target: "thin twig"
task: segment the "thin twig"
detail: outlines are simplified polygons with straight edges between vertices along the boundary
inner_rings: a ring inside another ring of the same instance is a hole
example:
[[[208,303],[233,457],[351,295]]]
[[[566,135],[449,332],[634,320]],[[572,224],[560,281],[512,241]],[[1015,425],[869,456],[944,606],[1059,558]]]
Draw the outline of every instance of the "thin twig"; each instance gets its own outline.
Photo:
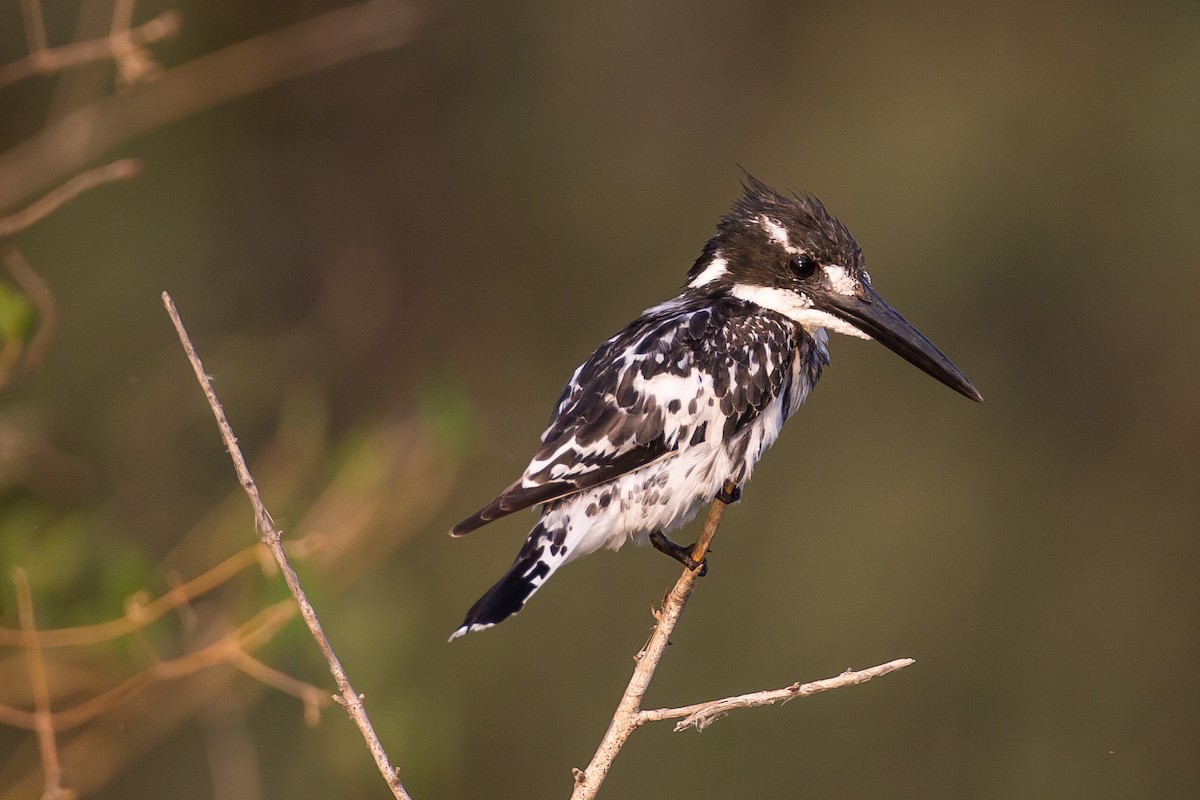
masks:
[[[175,35],[181,28],[181,17],[176,11],[168,11],[135,28],[116,31],[105,37],[81,41],[53,48],[46,48],[43,34],[40,47],[35,47],[35,40],[30,36],[30,54],[0,66],[0,89],[38,74],[51,74],[85,64],[110,59],[118,60],[138,45],[150,44]]]
[[[29,197],[73,175],[138,136],[182,118],[279,83],[366,55],[409,43],[436,12],[428,7],[395,0],[365,0],[241,42],[164,71],[156,81],[139,84],[136,90],[118,93],[55,119],[29,139],[0,154],[0,212],[13,209]]]
[[[676,625],[695,585],[698,573],[686,567],[662,606],[652,636],[637,657],[637,665],[606,733],[586,770],[575,770],[576,781],[571,800],[587,800],[595,797],[615,758],[631,734],[640,724],[641,703]],[[700,536],[693,548],[691,557],[698,562],[703,560],[719,525],[726,504],[718,499],[711,506]],[[732,493],[734,486],[726,484],[726,493]]]
[[[295,678],[271,667],[243,651],[232,653],[231,663],[244,673],[265,685],[295,697],[303,703],[306,724],[313,728],[319,723],[321,710],[333,701],[325,690]]]
[[[26,653],[35,707],[34,718],[45,782],[43,797],[49,800],[57,800],[63,793],[61,782],[61,770],[56,743],[53,716],[50,704],[50,694],[42,651],[37,642],[36,625],[31,593],[26,573],[22,568],[15,568],[11,574],[16,591],[19,621],[23,632],[27,637]]]
[[[40,0],[22,0],[22,8],[26,32],[27,45],[31,55],[36,56],[45,52],[47,48],[47,44],[44,21],[41,8]]]
[[[124,158],[86,171],[78,174],[21,210],[0,218],[0,237],[10,236],[32,226],[67,202],[85,191],[106,183],[129,180],[139,175],[140,165],[138,159]]]
[[[33,304],[37,314],[37,326],[27,345],[20,345],[17,360],[0,371],[0,392],[9,389],[24,376],[29,375],[39,369],[45,355],[53,341],[58,325],[57,305],[52,291],[49,286],[32,268],[20,250],[15,247],[4,247],[1,258],[8,273]]]
[[[133,16],[136,0],[115,0],[113,7],[113,12],[110,30],[110,35],[118,35],[129,32],[131,28]]]
[[[181,679],[213,666],[230,663],[240,667],[237,660],[249,651],[265,645],[297,612],[292,601],[284,601],[267,607],[247,621],[210,644],[171,660],[161,660],[155,657],[151,665],[112,688],[75,706],[51,714],[52,730],[62,732],[82,725],[119,706],[127,703],[154,683]],[[13,727],[38,731],[38,712],[30,712],[0,704],[0,723]],[[243,670],[252,677],[259,678],[255,674]]]
[[[252,505],[261,539],[271,551],[300,610],[303,618],[324,656],[340,693],[339,701],[360,730],[376,762],[378,768],[395,797],[401,800],[412,800],[400,781],[399,771],[390,761],[367,715],[362,697],[353,688],[316,615],[282,546],[281,537],[263,503],[257,486],[249,470],[227,418],[169,294],[164,291],[162,299],[198,381],[207,399],[233,463],[240,482]]]
[[[911,665],[916,662],[910,658],[903,658],[862,670],[849,669],[837,676],[802,684],[798,682],[782,689],[755,692],[677,708],[664,708],[641,711],[640,723],[683,718],[674,728],[677,733],[693,726],[698,730],[702,730],[732,710],[769,705],[834,689],[859,684]]]
[[[149,602],[126,606],[127,612],[123,617],[91,625],[36,631],[35,635],[38,646],[44,649],[95,644],[130,634],[146,626],[182,605],[222,585],[243,570],[258,563],[262,545],[256,544],[235,554],[195,578],[172,587],[170,591]],[[26,639],[20,631],[0,626],[0,645],[16,647],[24,646]],[[288,542],[288,550],[294,553],[306,541]]]

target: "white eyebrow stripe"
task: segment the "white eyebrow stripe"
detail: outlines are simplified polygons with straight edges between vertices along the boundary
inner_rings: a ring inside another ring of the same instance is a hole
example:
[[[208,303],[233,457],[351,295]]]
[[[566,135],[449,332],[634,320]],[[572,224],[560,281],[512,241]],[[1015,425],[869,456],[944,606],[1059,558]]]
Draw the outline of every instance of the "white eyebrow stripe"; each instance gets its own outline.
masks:
[[[781,224],[775,220],[765,215],[760,215],[757,219],[761,227],[774,242],[782,247],[789,253],[794,255],[802,251],[791,244],[786,228]]]

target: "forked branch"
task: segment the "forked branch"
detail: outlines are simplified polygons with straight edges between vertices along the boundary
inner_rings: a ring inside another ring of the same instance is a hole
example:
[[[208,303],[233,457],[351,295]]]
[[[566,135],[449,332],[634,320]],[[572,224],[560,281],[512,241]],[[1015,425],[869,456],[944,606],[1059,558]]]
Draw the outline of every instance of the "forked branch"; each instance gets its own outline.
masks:
[[[684,609],[697,580],[698,572],[686,567],[667,597],[659,614],[657,623],[649,640],[635,658],[637,665],[609,726],[591,762],[585,770],[575,770],[576,783],[571,800],[587,800],[595,797],[615,758],[634,730],[641,725],[641,703],[669,641],[670,636]],[[721,520],[726,504],[718,499],[711,505],[700,536],[693,548],[691,557],[695,562],[702,563]],[[725,493],[732,496],[736,487],[727,483]]]
[[[899,659],[860,671],[848,670],[839,676],[804,684],[796,683],[778,690],[757,692],[676,708],[642,709],[641,704],[670,638],[694,587],[698,573],[687,567],[666,598],[650,639],[635,658],[637,665],[606,733],[586,770],[574,770],[575,782],[571,800],[590,800],[595,797],[615,758],[635,729],[648,722],[670,719],[682,719],[674,729],[680,731],[693,726],[700,730],[732,710],[774,704],[840,687],[859,684],[915,663],[912,659]],[[700,537],[691,553],[695,562],[702,562],[722,517],[725,503],[717,499],[711,506]],[[735,495],[735,487],[726,483],[724,496]]]

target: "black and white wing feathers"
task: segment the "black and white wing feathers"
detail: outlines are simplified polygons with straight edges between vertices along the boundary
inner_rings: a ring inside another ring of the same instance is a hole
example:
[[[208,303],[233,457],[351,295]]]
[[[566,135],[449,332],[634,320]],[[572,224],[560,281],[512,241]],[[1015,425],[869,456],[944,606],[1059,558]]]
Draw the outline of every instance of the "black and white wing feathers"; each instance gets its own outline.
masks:
[[[453,528],[452,535],[463,535],[496,519],[531,506],[552,501],[612,480],[714,435],[726,439],[755,419],[765,406],[789,386],[794,351],[800,345],[796,325],[787,318],[735,298],[697,297],[689,300],[686,295],[649,310],[602,345],[576,371],[557,404],[540,446],[522,477],[488,505]]]

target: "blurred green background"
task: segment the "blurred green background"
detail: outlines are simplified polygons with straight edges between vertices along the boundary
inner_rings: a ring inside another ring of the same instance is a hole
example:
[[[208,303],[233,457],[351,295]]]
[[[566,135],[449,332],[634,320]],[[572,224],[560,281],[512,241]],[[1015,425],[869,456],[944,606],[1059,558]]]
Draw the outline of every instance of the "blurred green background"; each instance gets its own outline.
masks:
[[[601,797],[1190,798],[1200,796],[1200,499],[1200,322],[1200,6],[1195,3],[566,3],[432,5],[407,41],[224,101],[119,142],[86,166],[129,155],[143,162],[137,180],[93,189],[11,240],[54,293],[58,332],[40,367],[0,395],[0,623],[17,626],[9,568],[28,570],[41,628],[120,618],[133,591],[158,595],[253,542],[252,517],[158,297],[166,288],[178,303],[279,525],[291,536],[324,535],[324,548],[299,564],[325,625],[414,797],[565,797],[599,741],[676,565],[632,546],[567,568],[512,622],[447,646],[465,608],[507,568],[531,521],[522,515],[455,542],[444,532],[521,473],[563,382],[592,348],[644,308],[671,296],[739,187],[739,163],[773,186],[816,192],[859,239],[878,289],[953,358],[986,396],[984,406],[968,403],[875,344],[834,337],[831,368],[724,520],[711,562],[647,698],[650,705],[677,705],[822,677],[908,655],[917,665],[873,683],[772,708],[740,712],[700,734],[642,728],[619,758]],[[98,798],[387,797],[357,733],[335,706],[309,729],[298,701],[223,665],[159,686],[62,738],[65,783]],[[163,657],[184,655],[285,596],[278,577],[248,571],[136,637],[48,653],[57,707],[72,706]],[[166,70],[337,7],[317,0],[300,3],[139,3],[135,23],[178,8],[181,34],[149,49]],[[24,156],[18,146],[58,119],[114,93],[111,63],[0,88],[0,176]],[[0,725],[0,798],[40,797],[42,775],[32,734]],[[323,688],[331,684],[308,634],[294,620],[255,657]],[[85,1],[45,4],[51,45],[104,34],[112,5]],[[0,703],[32,708],[23,658],[0,649]],[[0,8],[0,64],[26,53],[20,3]],[[9,187],[23,206],[51,186]],[[136,114],[147,84],[119,92]]]

